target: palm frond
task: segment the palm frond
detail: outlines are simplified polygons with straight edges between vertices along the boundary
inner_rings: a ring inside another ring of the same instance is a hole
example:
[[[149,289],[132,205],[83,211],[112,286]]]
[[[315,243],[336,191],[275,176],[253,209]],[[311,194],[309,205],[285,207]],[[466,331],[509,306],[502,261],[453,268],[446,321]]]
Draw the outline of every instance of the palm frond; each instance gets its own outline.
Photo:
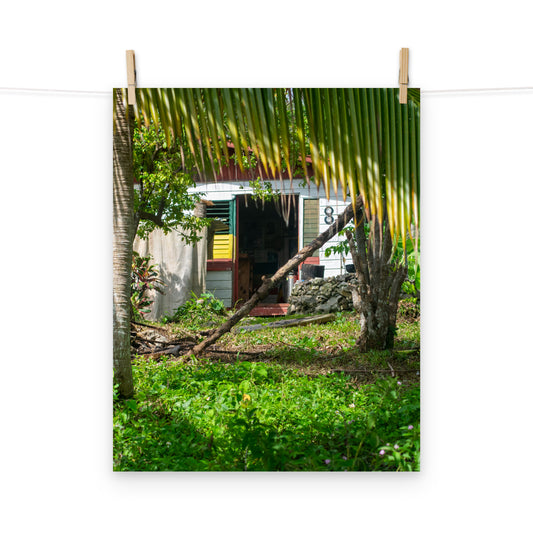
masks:
[[[330,186],[337,192],[339,186],[344,199],[349,194],[354,202],[357,195],[361,194],[368,216],[377,215],[381,221],[386,215],[393,238],[405,242],[412,226],[419,227],[420,153],[420,90],[408,89],[408,105],[399,104],[398,89],[137,89],[136,118],[145,123],[152,122],[163,130],[168,144],[187,145],[199,174],[219,172],[223,164],[229,164],[228,142],[234,146],[237,164],[242,168],[245,164],[244,157],[253,152],[261,168],[272,178],[280,177],[286,169],[291,180],[297,165],[302,165],[305,177],[310,178],[306,163],[309,157],[317,186],[323,185],[329,198]]]

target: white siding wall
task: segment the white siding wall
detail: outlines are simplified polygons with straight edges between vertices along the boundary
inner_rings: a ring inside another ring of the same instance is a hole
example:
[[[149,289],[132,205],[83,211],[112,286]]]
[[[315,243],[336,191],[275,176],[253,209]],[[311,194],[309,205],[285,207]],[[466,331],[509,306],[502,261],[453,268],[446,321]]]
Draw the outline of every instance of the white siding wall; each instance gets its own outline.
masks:
[[[231,200],[234,196],[238,194],[251,193],[251,189],[249,186],[248,182],[236,181],[234,182],[201,183],[198,183],[194,189],[190,189],[191,192],[206,193],[204,197],[205,198],[212,201]]]
[[[324,277],[334,276],[345,273],[343,257],[339,254],[333,254],[328,258],[324,257],[326,248],[333,246],[346,238],[335,235],[327,244],[320,249],[320,264],[325,266]],[[332,217],[336,220],[339,215],[343,212],[351,200],[348,197],[346,202],[342,200],[342,196],[338,199],[331,195],[329,201],[322,194],[320,198],[319,221],[319,232],[321,233],[327,230],[329,226],[325,221],[326,216],[324,212],[325,208],[329,205],[333,210]],[[348,257],[345,258],[348,264],[352,263],[351,257],[348,253]]]
[[[323,187],[318,192],[315,184],[309,188],[301,189],[300,210],[302,207],[304,198],[315,198],[319,197],[319,233],[326,231],[330,225],[325,222],[326,215],[324,211],[326,207],[330,206],[333,210],[332,216],[335,220],[344,210],[351,200],[348,198],[344,201],[340,192],[337,197],[333,190],[328,201]],[[319,250],[319,256],[320,264],[325,266],[324,277],[336,276],[345,273],[345,263],[352,264],[351,255],[345,258],[339,254],[332,254],[328,259],[325,255],[325,251],[328,247],[332,246],[345,239],[336,235]],[[300,241],[302,237],[302,233],[300,233]]]
[[[232,307],[232,287],[233,271],[207,271],[206,276],[206,291],[212,293],[217,298],[223,301],[226,307]]]

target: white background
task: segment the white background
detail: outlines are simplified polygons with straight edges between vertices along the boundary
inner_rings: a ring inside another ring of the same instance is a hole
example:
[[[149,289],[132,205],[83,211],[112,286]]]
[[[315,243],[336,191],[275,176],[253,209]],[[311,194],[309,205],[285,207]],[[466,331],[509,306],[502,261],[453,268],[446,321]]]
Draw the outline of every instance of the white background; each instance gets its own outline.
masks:
[[[111,260],[112,96],[20,94],[1,90],[0,95],[0,151],[2,246],[1,273],[1,475],[4,494],[0,500],[0,525],[7,532],[182,531],[345,531],[412,532],[531,531],[532,423],[531,222],[533,123],[533,92],[422,96],[423,270],[423,473],[409,474],[113,474],[111,442]],[[400,47],[410,47],[410,86],[426,89],[533,86],[531,21],[526,2],[456,1],[270,1],[76,2],[50,0],[46,2],[18,1],[3,6],[0,24],[0,86],[107,91],[126,84],[125,49],[136,50],[138,86],[397,86]]]

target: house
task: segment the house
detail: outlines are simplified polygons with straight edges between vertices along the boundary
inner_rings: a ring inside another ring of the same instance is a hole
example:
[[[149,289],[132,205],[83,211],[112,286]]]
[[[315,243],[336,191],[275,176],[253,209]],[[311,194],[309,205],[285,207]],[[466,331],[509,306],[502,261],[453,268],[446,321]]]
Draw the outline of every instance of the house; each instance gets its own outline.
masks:
[[[303,247],[328,228],[344,210],[351,199],[343,202],[341,192],[337,197],[332,190],[329,201],[323,188],[318,189],[314,183],[309,184],[300,178],[293,178],[292,183],[285,174],[282,179],[257,181],[257,171],[241,171],[234,163],[223,168],[216,181],[198,182],[192,191],[204,193],[202,215],[214,219],[209,231],[204,230],[205,239],[195,245],[185,245],[178,232],[165,233],[158,229],[154,230],[146,240],[135,239],[134,249],[143,256],[151,255],[160,272],[165,285],[164,294],[151,291],[152,307],[146,318],[156,321],[165,315],[170,315],[194,294],[199,295],[206,290],[225,303],[226,308],[231,308],[248,299],[260,285],[264,276],[271,276]],[[326,257],[325,250],[344,238],[336,236],[303,263],[318,266],[325,278],[345,273],[345,259],[336,253]],[[260,315],[284,315],[287,309],[290,286],[289,280],[274,290],[251,314]],[[273,202],[263,202],[254,195],[260,185],[264,191],[269,183],[272,193],[279,198]],[[299,268],[291,281],[296,281],[303,276]]]
[[[229,308],[248,299],[261,284],[263,276],[271,276],[303,247],[328,228],[344,210],[350,200],[343,201],[341,192],[337,198],[332,190],[329,201],[322,187],[319,191],[314,183],[308,185],[305,180],[293,178],[292,183],[286,175],[283,180],[264,180],[262,185],[269,184],[268,189],[279,195],[276,201],[265,202],[256,199],[253,194],[257,187],[253,183],[255,174],[248,171],[242,172],[235,165],[225,168],[216,182],[198,183],[193,191],[203,193],[211,205],[207,207],[207,217],[215,219],[219,224],[219,229],[214,231],[208,249],[206,269],[206,290],[212,293]],[[345,272],[345,260],[340,254],[325,255],[325,250],[344,238],[336,236],[306,260],[305,264],[322,265],[324,277],[335,276]],[[254,314],[282,314],[286,312],[290,287],[288,282],[273,290]],[[301,278],[301,270],[295,273],[295,279]]]

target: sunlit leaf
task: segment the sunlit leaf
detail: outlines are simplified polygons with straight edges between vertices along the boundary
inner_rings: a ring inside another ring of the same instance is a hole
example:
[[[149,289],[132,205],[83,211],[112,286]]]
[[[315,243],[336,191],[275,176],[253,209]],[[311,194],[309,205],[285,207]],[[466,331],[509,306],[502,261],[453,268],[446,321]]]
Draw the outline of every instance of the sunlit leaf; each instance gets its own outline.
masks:
[[[301,165],[306,179],[313,175],[317,186],[323,185],[328,196],[331,184],[336,193],[340,184],[344,199],[349,191],[354,203],[357,195],[361,195],[367,215],[376,214],[382,221],[386,216],[394,242],[402,242],[404,249],[413,225],[416,239],[420,222],[419,196],[420,182],[420,127],[419,123],[420,93],[418,89],[408,89],[408,104],[399,104],[398,89],[138,89],[135,116],[146,125],[152,123],[163,130],[167,144],[177,144],[181,151],[187,146],[199,174],[206,173],[207,158],[212,172],[220,172],[222,163],[229,163],[228,143],[234,146],[237,163],[242,169],[251,149],[257,158],[259,175],[273,179],[280,177],[285,168],[291,178],[296,165]],[[308,157],[311,162],[312,174],[307,169]]]

